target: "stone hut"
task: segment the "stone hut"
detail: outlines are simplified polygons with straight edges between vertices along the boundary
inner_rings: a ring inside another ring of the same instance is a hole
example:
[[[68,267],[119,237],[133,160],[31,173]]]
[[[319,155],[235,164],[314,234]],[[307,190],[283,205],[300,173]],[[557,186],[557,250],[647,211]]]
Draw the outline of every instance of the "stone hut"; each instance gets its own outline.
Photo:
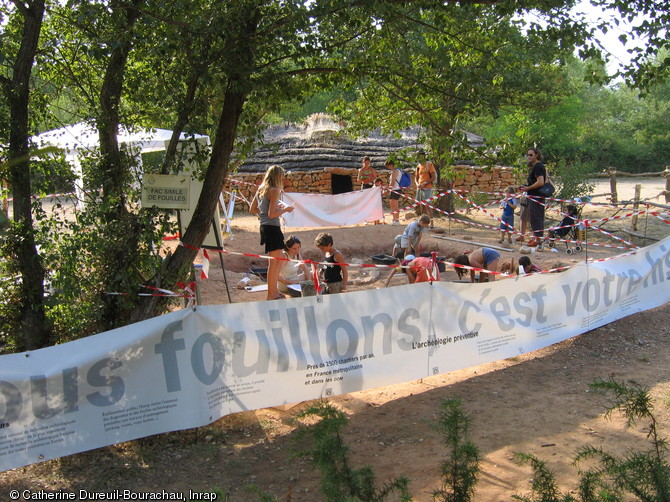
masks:
[[[399,137],[382,136],[377,130],[364,138],[353,139],[344,134],[342,127],[323,114],[312,115],[303,125],[291,124],[270,127],[264,134],[263,143],[229,178],[226,190],[236,189],[243,197],[250,199],[261,182],[268,166],[279,163],[287,172],[287,191],[309,193],[336,194],[361,189],[356,177],[364,156],[370,157],[372,166],[387,185],[390,172],[384,167],[386,158],[403,150],[411,157],[414,152],[424,147],[418,140],[418,128],[401,132]],[[511,168],[484,168],[467,165],[457,165],[454,180],[454,188],[483,191],[501,191],[512,182],[513,176]],[[483,138],[468,132],[468,139],[474,147],[483,144]],[[397,166],[410,172],[414,172],[414,164]]]

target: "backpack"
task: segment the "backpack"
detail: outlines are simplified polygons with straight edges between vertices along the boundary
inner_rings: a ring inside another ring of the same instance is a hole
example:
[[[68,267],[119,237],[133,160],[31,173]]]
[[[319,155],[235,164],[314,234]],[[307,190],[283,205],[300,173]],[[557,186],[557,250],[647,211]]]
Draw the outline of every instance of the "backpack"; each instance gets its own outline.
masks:
[[[400,188],[406,188],[411,186],[411,178],[409,174],[405,171],[401,169],[399,169],[401,175],[398,181],[398,184]]]

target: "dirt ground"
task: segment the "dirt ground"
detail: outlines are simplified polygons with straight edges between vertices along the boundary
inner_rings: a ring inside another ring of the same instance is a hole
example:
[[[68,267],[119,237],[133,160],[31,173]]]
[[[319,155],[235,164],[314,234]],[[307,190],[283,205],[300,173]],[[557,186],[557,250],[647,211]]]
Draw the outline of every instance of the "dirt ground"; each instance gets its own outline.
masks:
[[[442,399],[458,397],[473,420],[471,437],[481,452],[481,470],[475,500],[483,502],[509,501],[513,494],[528,493],[531,469],[515,464],[514,452],[532,453],[543,459],[557,476],[561,491],[575,491],[578,470],[571,462],[578,448],[589,443],[616,454],[647,448],[645,423],[640,423],[629,429],[616,413],[609,421],[603,417],[607,399],[588,390],[588,384],[598,379],[635,380],[651,389],[663,437],[670,437],[670,304],[655,309],[637,314],[556,345],[518,357],[416,381],[330,398],[331,403],[346,412],[350,421],[344,438],[350,449],[352,467],[372,466],[379,484],[394,477],[407,476],[414,501],[433,501],[432,492],[440,486],[440,465],[448,454],[435,427]],[[293,459],[294,415],[310,403],[301,403],[290,409],[266,409],[232,415],[200,429],[157,436],[0,473],[0,499],[12,489],[28,489],[109,491],[116,488],[140,491],[209,491],[218,486],[231,502],[260,499],[246,488],[250,484],[282,501],[306,502],[324,500],[319,491],[320,476],[306,458]],[[203,304],[228,303],[227,283],[232,303],[263,300],[266,293],[251,293],[236,287],[250,267],[265,267],[264,260],[228,253],[222,255],[226,271],[225,281],[218,255],[211,256],[210,278],[199,283]],[[496,223],[483,213],[469,213],[463,218],[468,224],[438,218],[434,235],[465,242],[426,237],[425,246],[448,259],[478,243],[497,244],[497,234],[480,225]],[[369,263],[372,254],[390,253],[394,236],[404,228],[386,224],[330,229],[336,246],[350,263]],[[545,270],[587,259],[599,259],[625,252],[623,241],[590,230],[586,250],[568,255],[561,243],[558,252],[532,253],[531,259]],[[232,236],[225,245],[227,252],[261,253],[256,219],[241,214],[233,220]],[[388,271],[384,269],[352,269],[350,290],[382,287]],[[640,215],[637,232],[658,238],[670,234],[670,226],[653,216]],[[635,179],[619,183],[619,198],[624,200],[636,182],[644,185],[642,197],[654,196],[662,182]],[[631,218],[625,217],[602,223],[607,232],[628,241]],[[312,241],[320,229],[300,229],[304,258],[321,259]],[[583,216],[596,219],[630,214],[630,208],[586,208]],[[521,256],[517,244],[503,254],[504,261]],[[444,281],[456,280],[456,274],[450,269],[441,276]],[[403,274],[396,274],[391,286],[406,281]],[[606,191],[601,182],[594,193]]]

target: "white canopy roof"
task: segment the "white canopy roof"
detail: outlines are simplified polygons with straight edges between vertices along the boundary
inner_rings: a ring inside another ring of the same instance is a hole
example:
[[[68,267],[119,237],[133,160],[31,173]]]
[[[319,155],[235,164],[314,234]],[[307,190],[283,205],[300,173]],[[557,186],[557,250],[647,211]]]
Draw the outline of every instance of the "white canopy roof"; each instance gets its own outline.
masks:
[[[75,155],[81,151],[98,149],[99,143],[99,138],[97,129],[87,122],[81,122],[73,125],[42,133],[33,138],[40,147],[49,146],[55,146],[64,150],[67,155]],[[141,129],[136,132],[130,132],[122,125],[119,129],[118,143],[139,148],[141,153],[145,153],[165,150],[167,141],[171,139],[172,131],[163,129]],[[180,140],[186,140],[192,137],[181,132]],[[207,138],[203,135],[194,135],[193,138]]]
[[[81,122],[73,125],[42,133],[32,138],[39,147],[53,146],[63,150],[66,158],[72,165],[75,175],[79,181],[75,183],[76,204],[81,207],[84,203],[84,194],[81,181],[82,177],[82,169],[80,157],[99,148],[99,135],[97,130],[91,123]],[[124,144],[136,152],[139,167],[136,172],[138,180],[142,178],[141,158],[139,154],[166,150],[166,143],[171,139],[172,131],[163,129],[140,129],[136,132],[131,132],[123,126],[119,127],[118,141],[120,145]],[[209,145],[209,136],[201,135],[188,135],[181,132],[180,141],[204,138]]]

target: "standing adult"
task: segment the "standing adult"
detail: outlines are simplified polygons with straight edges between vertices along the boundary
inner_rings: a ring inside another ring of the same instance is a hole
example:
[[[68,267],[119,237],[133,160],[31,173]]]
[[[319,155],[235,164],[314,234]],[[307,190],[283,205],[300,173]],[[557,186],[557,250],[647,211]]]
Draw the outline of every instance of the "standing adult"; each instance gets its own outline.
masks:
[[[437,174],[433,163],[427,161],[425,152],[420,150],[417,157],[418,163],[415,172],[415,182],[417,189],[416,199],[420,202],[428,200],[433,196],[433,187],[437,180]],[[421,214],[427,214],[430,218],[432,228],[433,212],[431,205],[421,204],[419,206]]]
[[[401,170],[395,167],[394,159],[390,158],[385,162],[385,167],[391,170],[389,178],[389,185],[391,189],[390,196],[390,203],[392,218],[392,225],[400,225],[399,216],[399,203],[401,187],[400,186],[400,179],[402,175]]]
[[[527,208],[529,215],[529,220],[534,236],[528,244],[530,246],[539,246],[538,250],[542,250],[542,245],[544,232],[545,202],[545,198],[540,196],[539,191],[548,180],[545,166],[541,161],[543,157],[540,151],[536,148],[529,148],[526,155],[527,163],[529,168],[526,185],[520,187],[520,190],[527,192]]]
[[[519,197],[520,215],[520,229],[521,235],[516,238],[516,242],[522,242],[525,240],[525,236],[529,223],[529,219],[528,200],[526,196],[521,196],[523,197]]]
[[[362,166],[359,170],[357,179],[361,184],[361,190],[371,188],[374,186],[374,181],[377,176],[375,169],[371,166],[371,162],[369,156],[364,156],[362,160]]]
[[[265,245],[265,253],[270,256],[267,277],[268,288],[267,299],[272,300],[286,297],[279,293],[277,281],[282,264],[277,258],[282,258],[283,251],[285,246],[279,218],[282,214],[293,211],[295,207],[284,204],[280,199],[283,190],[284,178],[284,170],[278,165],[271,165],[268,170],[252,201],[250,209],[251,214],[260,216],[260,243]]]

